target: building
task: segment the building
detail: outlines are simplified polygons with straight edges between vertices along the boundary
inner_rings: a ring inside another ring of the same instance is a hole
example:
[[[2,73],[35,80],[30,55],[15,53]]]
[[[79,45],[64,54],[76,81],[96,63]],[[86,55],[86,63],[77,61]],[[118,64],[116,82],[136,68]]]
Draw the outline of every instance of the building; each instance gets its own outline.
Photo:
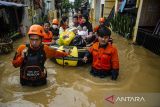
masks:
[[[131,13],[130,11],[135,11],[135,25],[133,29],[133,32],[135,33],[132,33],[133,41],[136,41],[136,36],[138,28],[138,27],[143,26],[153,26],[155,27],[157,23],[160,18],[160,13],[159,15],[160,7],[160,1],[158,0],[146,0],[144,3],[144,0],[90,0],[91,8],[91,12],[90,14],[94,21],[98,22],[98,19],[101,17],[108,17],[113,7],[114,7],[114,15],[115,15],[119,12],[125,12],[125,14],[128,10]]]
[[[91,8],[90,12],[92,20],[98,22],[99,18],[102,17],[108,17],[110,13],[111,9],[112,11],[113,6],[115,6],[115,0],[90,0]]]

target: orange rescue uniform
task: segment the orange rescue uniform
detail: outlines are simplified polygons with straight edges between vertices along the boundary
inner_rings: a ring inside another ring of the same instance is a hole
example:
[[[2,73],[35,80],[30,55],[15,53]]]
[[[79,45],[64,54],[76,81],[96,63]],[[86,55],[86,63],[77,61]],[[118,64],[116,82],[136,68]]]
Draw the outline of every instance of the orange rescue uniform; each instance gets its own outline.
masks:
[[[118,70],[119,68],[119,64],[118,53],[116,47],[112,46],[114,45],[108,44],[106,48],[103,48],[99,47],[99,42],[95,42],[97,43],[94,43],[90,49],[89,48],[89,52],[92,54],[93,58],[92,67],[98,70],[107,71],[112,70],[110,69],[114,69]]]
[[[52,42],[53,35],[51,31],[47,32],[49,33],[44,32],[43,37],[43,42]]]
[[[18,49],[17,50],[16,54],[12,62],[13,66],[16,67],[16,68],[21,66],[23,62],[24,58],[22,56],[22,52],[26,47],[26,45],[20,45]],[[67,53],[63,52],[60,52],[53,49],[46,45],[45,44],[43,48],[46,55],[46,58],[58,57],[62,57],[67,56]]]

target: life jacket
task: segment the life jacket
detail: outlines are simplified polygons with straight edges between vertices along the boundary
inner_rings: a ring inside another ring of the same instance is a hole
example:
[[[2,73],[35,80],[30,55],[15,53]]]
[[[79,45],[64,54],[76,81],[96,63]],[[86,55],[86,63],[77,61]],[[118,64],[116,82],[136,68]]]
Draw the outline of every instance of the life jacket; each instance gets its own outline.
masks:
[[[26,43],[26,48],[27,46],[28,50],[26,54],[23,62],[20,68],[20,78],[25,80],[34,81],[42,79],[46,79],[47,73],[47,71],[45,71],[44,62],[45,64],[46,58],[45,51],[43,50],[44,46],[43,45],[37,50],[36,51],[32,49],[31,48],[28,43],[27,45]]]
[[[44,31],[43,42],[51,42],[52,40],[52,32],[50,31],[47,33],[46,34]]]
[[[92,50],[93,60],[92,67],[98,70],[103,71],[108,71],[112,69],[112,65],[111,61],[112,55],[112,48],[111,44],[109,44],[105,47],[107,48],[99,48],[99,44],[97,41],[93,46],[93,52]]]

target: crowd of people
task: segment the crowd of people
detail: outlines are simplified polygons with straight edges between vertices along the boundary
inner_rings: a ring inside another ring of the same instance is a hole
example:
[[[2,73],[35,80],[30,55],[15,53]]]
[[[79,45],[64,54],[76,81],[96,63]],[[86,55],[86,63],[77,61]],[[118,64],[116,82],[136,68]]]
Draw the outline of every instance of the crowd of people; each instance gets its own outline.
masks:
[[[69,18],[65,16],[62,17],[61,22],[57,19],[53,19],[52,24],[51,26],[49,22],[45,22],[41,25],[35,24],[31,26],[28,32],[29,39],[30,43],[29,44],[21,45],[19,46],[13,59],[12,63],[14,67],[20,67],[20,83],[23,85],[39,85],[46,84],[47,72],[44,66],[44,64],[47,58],[55,57],[65,57],[69,55],[69,53],[65,52],[59,52],[52,48],[50,48],[50,44],[57,44],[58,39],[60,34],[66,31],[71,32],[73,32],[76,36],[72,39],[76,39],[76,37],[80,37],[86,44],[92,44],[88,47],[88,51],[85,54],[83,60],[85,63],[91,55],[92,60],[92,63],[90,73],[91,75],[96,76],[103,78],[110,75],[112,80],[116,80],[119,74],[119,65],[118,52],[116,47],[112,44],[111,33],[109,26],[104,24],[105,22],[105,18],[100,18],[99,20],[99,24],[100,25],[96,26],[93,30],[92,23],[89,22],[89,18],[87,15],[75,14],[72,19],[73,23],[73,25],[69,26]],[[74,28],[71,31],[70,28]],[[77,44],[73,44],[71,45],[75,45]],[[78,42],[80,41],[75,41]]]

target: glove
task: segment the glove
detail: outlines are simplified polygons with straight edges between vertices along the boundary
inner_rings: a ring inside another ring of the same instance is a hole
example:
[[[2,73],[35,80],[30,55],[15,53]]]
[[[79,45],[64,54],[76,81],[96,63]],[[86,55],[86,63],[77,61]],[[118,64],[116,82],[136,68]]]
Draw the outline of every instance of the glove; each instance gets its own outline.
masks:
[[[116,80],[119,74],[119,71],[118,70],[114,70],[114,68],[111,72],[111,78],[112,80]]]

